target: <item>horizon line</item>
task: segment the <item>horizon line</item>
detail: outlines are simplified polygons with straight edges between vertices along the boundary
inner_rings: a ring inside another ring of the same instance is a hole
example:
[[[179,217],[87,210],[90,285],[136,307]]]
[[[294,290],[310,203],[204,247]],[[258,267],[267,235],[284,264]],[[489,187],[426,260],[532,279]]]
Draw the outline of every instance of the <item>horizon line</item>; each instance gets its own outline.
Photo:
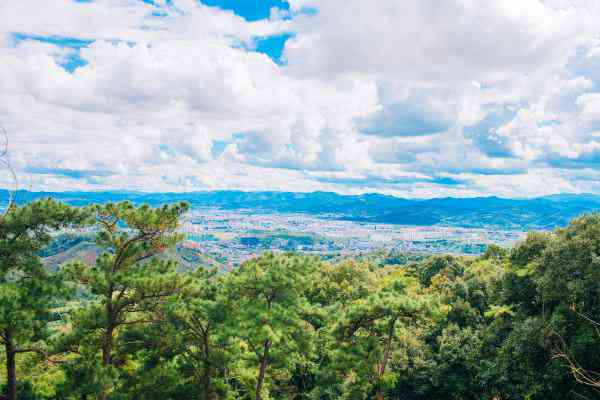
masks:
[[[7,192],[19,192],[43,194],[50,194],[103,193],[146,195],[181,195],[236,192],[249,194],[253,193],[258,194],[262,193],[313,194],[333,194],[337,196],[344,197],[378,196],[406,200],[425,200],[448,199],[488,199],[493,198],[505,200],[532,200],[558,196],[570,195],[575,196],[593,196],[600,197],[600,194],[585,192],[558,192],[540,196],[524,197],[506,197],[494,195],[484,196],[448,196],[426,197],[402,197],[390,194],[375,192],[366,192],[359,194],[349,194],[330,191],[317,190],[313,191],[264,190],[223,189],[184,191],[177,192],[167,191],[145,191],[121,189],[76,190],[57,190],[53,191],[43,190],[34,190],[22,189],[12,190],[4,187],[0,187],[0,191]]]

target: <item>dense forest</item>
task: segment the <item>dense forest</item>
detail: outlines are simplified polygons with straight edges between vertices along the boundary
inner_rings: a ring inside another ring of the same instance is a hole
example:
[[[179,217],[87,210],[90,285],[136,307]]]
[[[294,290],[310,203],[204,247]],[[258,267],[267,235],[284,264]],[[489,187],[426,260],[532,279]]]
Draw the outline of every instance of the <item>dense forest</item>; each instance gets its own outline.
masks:
[[[232,272],[218,273],[199,266],[195,271],[184,271],[164,253],[183,239],[176,230],[188,206],[184,203],[155,208],[122,203],[76,208],[48,199],[9,208],[0,219],[0,293],[1,391],[3,399],[157,399],[299,399],[361,399],[552,400],[600,398],[600,215],[584,215],[552,233],[531,233],[510,251],[493,245],[481,257],[432,256],[417,260],[396,256],[385,260],[349,259],[328,262],[298,254],[266,254],[246,262]],[[40,256],[51,244],[57,229],[96,226],[96,242],[104,251],[92,265],[71,261],[55,272],[45,267]]]

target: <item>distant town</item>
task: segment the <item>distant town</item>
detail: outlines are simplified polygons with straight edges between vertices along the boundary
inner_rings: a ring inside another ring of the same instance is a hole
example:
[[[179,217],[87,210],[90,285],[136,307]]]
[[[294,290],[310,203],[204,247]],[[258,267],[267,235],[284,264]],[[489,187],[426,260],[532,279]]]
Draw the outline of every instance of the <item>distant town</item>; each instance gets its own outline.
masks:
[[[239,210],[233,211],[214,208],[202,208],[191,211],[181,229],[186,236],[185,247],[207,256],[223,264],[235,265],[264,251],[294,251],[324,255],[359,255],[379,250],[432,253],[480,254],[492,243],[507,247],[524,237],[525,233],[521,231],[434,226],[408,226],[368,223],[340,220],[336,215],[322,216],[318,217],[304,214],[269,213],[256,213],[256,210]]]

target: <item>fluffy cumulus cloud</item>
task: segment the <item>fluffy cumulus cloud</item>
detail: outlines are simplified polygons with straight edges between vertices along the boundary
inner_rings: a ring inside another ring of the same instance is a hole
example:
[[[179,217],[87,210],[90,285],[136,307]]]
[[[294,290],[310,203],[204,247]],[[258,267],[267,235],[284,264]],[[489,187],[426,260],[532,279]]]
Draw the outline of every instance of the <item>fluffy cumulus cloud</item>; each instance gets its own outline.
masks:
[[[0,4],[0,122],[9,134],[11,160],[22,186],[36,190],[121,189],[152,191],[181,191],[223,189],[308,191],[329,190],[346,193],[380,192],[410,197],[494,195],[523,197],[558,192],[600,192],[600,3],[595,0],[378,0],[279,0],[251,3],[222,0],[55,0],[6,0]],[[8,185],[10,178],[0,174],[0,184]]]

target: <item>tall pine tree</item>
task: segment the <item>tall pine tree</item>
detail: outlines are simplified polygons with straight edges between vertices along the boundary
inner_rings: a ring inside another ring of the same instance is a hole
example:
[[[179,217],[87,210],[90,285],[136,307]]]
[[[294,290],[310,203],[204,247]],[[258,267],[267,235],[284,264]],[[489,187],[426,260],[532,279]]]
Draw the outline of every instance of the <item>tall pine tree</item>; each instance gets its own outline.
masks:
[[[6,359],[7,379],[5,394],[7,400],[15,400],[17,396],[17,376],[16,359],[19,354],[33,352],[45,354],[44,341],[49,336],[48,321],[52,303],[61,290],[61,281],[46,268],[37,254],[52,241],[52,233],[62,228],[78,225],[85,221],[86,210],[73,208],[50,199],[37,201],[21,207],[12,205],[0,220],[0,343],[4,345]]]
[[[72,317],[72,331],[64,338],[63,346],[79,356],[67,368],[67,376],[80,378],[87,385],[77,385],[69,390],[85,395],[89,393],[94,394],[100,399],[106,399],[118,384],[120,373],[126,364],[127,343],[118,342],[127,327],[162,322],[158,311],[168,297],[176,293],[183,284],[184,278],[176,272],[177,262],[157,257],[183,239],[177,231],[181,217],[189,209],[185,203],[154,208],[145,205],[136,208],[129,202],[94,207],[96,225],[99,230],[96,243],[105,250],[91,267],[80,262],[67,266],[71,280],[83,287],[93,299]]]
[[[303,311],[308,305],[305,295],[311,277],[320,265],[314,258],[285,255],[277,255],[270,253],[244,263],[226,280],[228,296],[232,303],[230,309],[236,316],[233,327],[233,335],[237,336],[247,350],[243,356],[246,366],[246,374],[240,374],[240,379],[245,387],[246,397],[258,400],[272,398],[270,394],[276,390],[274,378],[277,374],[283,380],[288,380],[296,366],[303,362],[313,343],[312,336],[313,330],[309,323],[303,319]]]

